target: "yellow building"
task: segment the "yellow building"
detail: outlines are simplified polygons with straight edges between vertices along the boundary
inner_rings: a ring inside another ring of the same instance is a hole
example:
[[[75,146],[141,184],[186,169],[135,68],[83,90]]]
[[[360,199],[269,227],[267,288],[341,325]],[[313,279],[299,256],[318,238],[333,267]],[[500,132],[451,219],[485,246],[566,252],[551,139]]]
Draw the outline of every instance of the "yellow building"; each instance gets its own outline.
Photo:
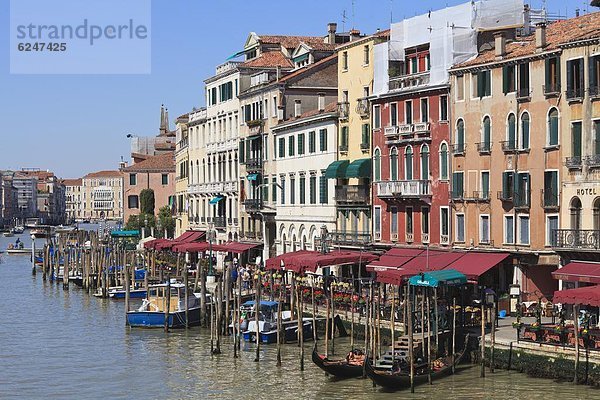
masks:
[[[371,139],[370,106],[367,98],[373,93],[374,71],[374,46],[388,40],[389,31],[384,31],[368,36],[361,36],[357,30],[350,31],[351,40],[337,47],[338,59],[338,103],[339,121],[337,161],[330,165],[327,171],[327,178],[336,179],[335,196],[337,208],[337,230],[331,234],[335,245],[358,246],[371,242],[371,205],[370,194],[371,172]]]

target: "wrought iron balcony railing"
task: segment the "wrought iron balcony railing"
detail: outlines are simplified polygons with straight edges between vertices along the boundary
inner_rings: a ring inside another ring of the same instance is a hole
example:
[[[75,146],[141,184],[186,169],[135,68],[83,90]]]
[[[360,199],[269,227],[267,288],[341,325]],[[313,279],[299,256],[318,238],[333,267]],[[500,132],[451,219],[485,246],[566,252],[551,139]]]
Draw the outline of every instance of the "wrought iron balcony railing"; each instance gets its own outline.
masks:
[[[464,155],[466,151],[466,145],[463,143],[457,143],[451,145],[451,151],[453,155]]]
[[[335,191],[336,199],[337,203],[368,203],[370,198],[369,193],[369,187],[364,185],[337,185]]]
[[[588,167],[592,168],[596,168],[600,167],[600,155],[596,154],[598,155],[591,155],[586,157],[585,162]]]
[[[566,93],[566,97],[568,101],[579,100],[583,99],[584,95],[584,89],[585,88],[582,87],[578,88],[567,89]]]
[[[551,243],[552,247],[557,249],[574,250],[600,250],[600,230],[565,229],[558,229],[554,231]]]
[[[478,152],[482,154],[486,153],[486,154],[491,152],[491,148],[492,146],[491,142],[487,141],[489,142],[481,142],[477,143],[477,148]]]
[[[561,87],[560,83],[551,83],[547,85],[543,85],[544,94],[547,96],[558,95],[561,91]]]
[[[351,245],[360,246],[368,244],[372,242],[372,237],[370,232],[350,231],[334,231],[329,233],[331,239],[332,245]]]
[[[581,169],[582,165],[582,157],[580,156],[575,156],[573,157],[567,157],[565,160],[565,166],[569,169]]]
[[[502,147],[503,152],[514,152],[517,150],[516,141],[514,140],[510,140],[508,141],[504,141],[500,142]]]
[[[258,211],[262,209],[263,207],[263,203],[262,199],[247,199],[245,200],[244,201],[244,206],[246,211]]]

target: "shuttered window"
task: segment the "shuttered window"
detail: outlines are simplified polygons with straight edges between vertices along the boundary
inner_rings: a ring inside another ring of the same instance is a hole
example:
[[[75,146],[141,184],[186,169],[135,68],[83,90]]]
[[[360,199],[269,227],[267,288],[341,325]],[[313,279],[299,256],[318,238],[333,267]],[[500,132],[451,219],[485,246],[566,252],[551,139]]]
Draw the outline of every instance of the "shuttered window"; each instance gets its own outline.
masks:
[[[309,131],[309,153],[315,153],[316,151],[316,133],[315,131],[311,131],[310,133]]]
[[[327,204],[328,202],[328,181],[323,172],[321,176],[319,177],[320,195],[320,203],[323,204]]]
[[[553,146],[558,145],[559,131],[559,118],[558,109],[554,108],[549,112],[548,121],[548,131],[549,129],[548,144],[549,146]]]
[[[503,93],[505,94],[513,92],[516,90],[515,83],[515,65],[508,65],[503,67],[502,71],[503,79]]]
[[[320,151],[327,151],[327,131],[326,129],[322,129],[319,131],[320,141]]]
[[[285,139],[283,138],[279,138],[279,149],[278,154],[279,152],[279,158],[284,158],[285,156]]]
[[[582,128],[581,122],[576,122],[572,124],[572,157],[581,157],[582,153],[582,140],[581,133],[582,135],[581,126]]]
[[[298,155],[303,155],[305,152],[305,135],[306,134],[302,133],[298,135]]]
[[[244,140],[240,140],[239,145],[239,161],[240,163],[244,163],[245,161],[245,142]]]
[[[453,174],[452,187],[452,197],[456,199],[463,198],[464,196],[464,173],[462,172],[454,172]]]
[[[361,148],[368,148],[370,145],[370,125],[368,124],[363,124],[362,127],[362,135]]]
[[[316,204],[316,176],[310,176],[309,181],[309,200],[310,204]]]

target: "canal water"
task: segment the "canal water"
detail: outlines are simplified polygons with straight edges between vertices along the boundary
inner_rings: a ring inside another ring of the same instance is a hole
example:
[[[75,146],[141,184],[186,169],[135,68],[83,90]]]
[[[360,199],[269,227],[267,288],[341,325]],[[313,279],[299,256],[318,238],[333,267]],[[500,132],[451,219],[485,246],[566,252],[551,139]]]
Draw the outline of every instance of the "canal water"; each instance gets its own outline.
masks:
[[[414,395],[406,391],[387,393],[372,386],[371,381],[362,379],[335,381],[325,376],[310,360],[311,343],[306,344],[306,369],[301,373],[299,366],[299,348],[294,345],[283,346],[283,367],[276,367],[275,346],[263,346],[260,363],[254,362],[255,346],[243,344],[241,358],[234,360],[231,341],[225,337],[221,355],[212,356],[210,352],[210,334],[197,327],[187,331],[177,331],[166,334],[161,331],[129,329],[125,327],[123,302],[93,298],[75,286],[65,292],[59,284],[42,281],[42,275],[32,276],[30,257],[4,254],[0,267],[0,399],[181,399],[225,398],[230,399],[395,399],[399,398],[422,399],[557,399],[562,398],[599,399],[600,391],[593,388],[530,378],[516,372],[498,371],[481,380],[478,368],[464,368],[456,375],[437,381],[431,386],[418,386]],[[340,354],[348,350],[348,341],[337,340],[336,346]],[[0,251],[16,239],[0,237]],[[28,248],[31,240],[21,236]]]

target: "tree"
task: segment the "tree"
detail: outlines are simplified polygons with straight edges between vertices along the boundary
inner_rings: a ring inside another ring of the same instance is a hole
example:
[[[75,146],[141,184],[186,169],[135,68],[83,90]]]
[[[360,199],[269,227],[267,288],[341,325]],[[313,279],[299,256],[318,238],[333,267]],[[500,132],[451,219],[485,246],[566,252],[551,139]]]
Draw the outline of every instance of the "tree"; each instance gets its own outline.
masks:
[[[156,217],[152,214],[142,214],[138,215],[131,215],[125,225],[125,229],[130,230],[140,230],[145,227],[148,230],[156,226]]]
[[[155,200],[154,191],[151,189],[143,189],[140,194],[140,214],[154,214],[155,206]]]
[[[170,206],[164,206],[160,208],[158,215],[158,226],[162,233],[166,228],[167,236],[172,237],[174,233],[175,227],[175,220],[172,215]]]

